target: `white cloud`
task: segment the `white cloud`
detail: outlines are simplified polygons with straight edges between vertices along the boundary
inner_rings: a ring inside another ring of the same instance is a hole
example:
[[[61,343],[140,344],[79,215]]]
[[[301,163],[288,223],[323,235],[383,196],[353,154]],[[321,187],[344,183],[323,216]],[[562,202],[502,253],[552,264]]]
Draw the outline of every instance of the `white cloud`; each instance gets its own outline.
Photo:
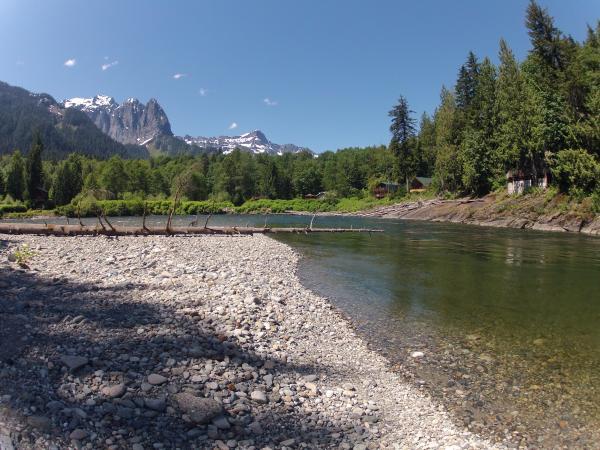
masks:
[[[22,66],[25,65],[25,62],[21,60],[17,60],[19,61],[16,61],[16,65],[18,66]]]
[[[105,71],[114,66],[119,64],[119,62],[115,60],[109,63],[102,64],[101,67],[102,71]]]
[[[74,58],[70,59],[68,59],[64,62],[64,66],[68,67],[72,67],[76,65],[76,59]]]
[[[203,97],[207,95],[208,93],[208,89],[202,88],[200,88],[198,92],[200,96],[204,96]]]
[[[187,76],[187,74],[183,73],[177,73],[173,75],[173,78],[176,80],[180,79]]]
[[[232,122],[228,128],[231,130],[236,129],[238,126],[239,125],[235,122]]]
[[[264,98],[263,101],[267,106],[277,106],[278,104],[278,102],[267,97],[268,98]]]

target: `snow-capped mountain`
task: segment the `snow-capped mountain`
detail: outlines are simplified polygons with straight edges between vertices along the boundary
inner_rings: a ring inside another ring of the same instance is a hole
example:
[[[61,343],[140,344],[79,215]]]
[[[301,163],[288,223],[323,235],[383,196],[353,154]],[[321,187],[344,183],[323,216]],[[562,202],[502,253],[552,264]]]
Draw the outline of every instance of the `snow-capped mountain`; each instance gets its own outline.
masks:
[[[155,99],[151,99],[144,105],[134,98],[130,98],[119,104],[111,97],[103,95],[98,95],[92,98],[72,98],[63,101],[63,107],[68,108],[74,108],[86,113],[98,127],[106,134],[117,141],[126,144],[145,145],[158,136],[173,136],[170,124],[165,112]]]
[[[192,137],[187,135],[183,138],[186,143],[192,145],[207,149],[217,149],[226,154],[230,153],[237,148],[250,151],[256,154],[264,153],[281,155],[284,153],[296,153],[302,151],[310,151],[309,149],[290,144],[286,144],[282,145],[274,143],[268,140],[264,133],[259,130],[232,137],[228,136],[210,137]]]
[[[64,100],[61,105],[65,108],[75,108],[87,114],[100,130],[118,142],[125,144],[134,144],[147,147],[166,154],[175,154],[220,151],[227,154],[237,148],[257,154],[265,153],[281,155],[285,153],[296,153],[311,150],[291,144],[280,145],[269,141],[261,131],[257,130],[237,136],[201,137],[194,137],[187,135],[183,137],[174,136],[167,116],[160,104],[154,99],[150,99],[145,106],[137,98],[129,98],[121,104],[117,103],[114,98],[104,95],[98,95],[92,98],[81,98],[77,97]]]

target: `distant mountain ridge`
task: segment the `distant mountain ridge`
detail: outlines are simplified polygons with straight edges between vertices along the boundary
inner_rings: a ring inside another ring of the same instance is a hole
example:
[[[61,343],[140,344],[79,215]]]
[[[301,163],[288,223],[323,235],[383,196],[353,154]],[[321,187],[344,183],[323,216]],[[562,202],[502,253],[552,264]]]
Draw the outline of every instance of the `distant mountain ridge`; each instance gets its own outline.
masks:
[[[98,95],[91,98],[76,97],[59,102],[46,93],[33,93],[25,89],[0,82],[0,155],[19,149],[26,153],[32,142],[34,133],[40,133],[46,149],[45,158],[62,158],[73,151],[100,158],[106,158],[116,155],[126,158],[148,158],[152,155],[174,155],[209,153],[231,153],[235,148],[256,154],[280,155],[305,151],[312,153],[310,149],[292,144],[281,145],[271,142],[262,131],[258,130],[236,136],[204,137],[174,136],[166,113],[156,99],[151,99],[145,104],[134,98],[129,98],[120,105],[112,96]]]
[[[48,94],[42,93],[33,93],[19,87],[0,82],[0,154],[10,153],[17,148],[26,153],[30,147],[35,133],[40,133],[45,147],[44,156],[48,158],[61,158],[72,152],[78,152],[92,156],[102,158],[118,155],[127,158],[146,158],[150,155],[145,147],[125,145],[112,139],[100,130],[90,119],[87,115],[75,109],[65,107]]]
[[[283,144],[285,145],[276,144],[268,140],[264,133],[259,130],[254,131],[237,136],[224,136],[205,138],[207,137],[192,137],[187,135],[183,138],[186,143],[203,148],[215,148],[227,154],[237,148],[244,150],[250,151],[256,154],[263,154],[261,153],[282,155],[285,153],[296,153],[302,151],[312,152],[307,148],[297,146],[293,144]]]
[[[97,95],[91,98],[75,98],[67,99],[62,102],[62,107],[76,109],[85,113],[103,132],[115,140],[124,144],[133,144],[147,147],[151,152],[156,151],[170,155],[188,153],[195,154],[205,152],[222,152],[227,154],[237,148],[257,154],[281,155],[285,153],[294,153],[302,151],[307,151],[312,153],[310,149],[292,144],[286,144],[282,145],[271,142],[262,131],[257,130],[237,136],[201,137],[195,137],[188,135],[183,137],[175,136],[172,132],[169,120],[164,110],[156,99],[150,99],[145,105],[135,98],[129,98],[121,104],[117,103],[113,97],[102,95]]]

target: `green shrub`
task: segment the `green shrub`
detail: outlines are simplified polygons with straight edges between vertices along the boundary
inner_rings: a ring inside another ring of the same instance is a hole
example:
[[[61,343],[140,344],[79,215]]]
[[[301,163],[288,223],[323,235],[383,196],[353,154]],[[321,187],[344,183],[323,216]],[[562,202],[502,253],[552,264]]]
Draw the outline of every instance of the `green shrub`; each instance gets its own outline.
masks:
[[[27,207],[25,205],[21,204],[0,204],[0,216],[1,216],[8,213],[20,213],[25,212],[27,211]]]
[[[594,192],[591,197],[591,210],[596,214],[600,214],[600,189]]]
[[[139,199],[133,200],[104,200],[96,201],[84,200],[78,203],[73,203],[57,208],[57,214],[69,217],[77,217],[78,207],[81,217],[94,217],[98,214],[103,214],[106,216],[142,216],[146,207],[146,215],[165,215],[169,214],[173,203],[169,200],[154,200],[145,202]],[[183,201],[178,204],[175,214],[182,215],[209,214],[218,214],[225,213],[233,209],[233,205],[229,202],[199,201]]]
[[[570,193],[577,197],[583,197],[586,193],[590,193],[598,186],[600,186],[600,165],[593,155],[582,149],[560,150],[550,162],[552,173],[561,192],[566,193]]]

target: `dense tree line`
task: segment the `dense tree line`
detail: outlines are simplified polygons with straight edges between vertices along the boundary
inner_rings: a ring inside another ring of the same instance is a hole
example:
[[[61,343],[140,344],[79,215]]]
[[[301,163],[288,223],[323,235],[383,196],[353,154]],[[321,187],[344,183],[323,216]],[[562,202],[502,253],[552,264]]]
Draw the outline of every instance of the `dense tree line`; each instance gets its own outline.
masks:
[[[80,193],[92,192],[97,199],[132,198],[163,199],[174,195],[179,190],[180,197],[190,200],[207,200],[230,201],[238,205],[251,198],[287,199],[327,191],[334,195],[342,197],[362,194],[372,182],[390,177],[393,157],[386,146],[361,149],[352,148],[322,153],[317,159],[310,152],[280,155],[256,155],[236,149],[228,155],[222,154],[171,157],[161,156],[148,160],[124,159],[116,155],[107,160],[95,159],[78,154],[72,154],[62,161],[44,160],[41,175],[33,175],[48,193],[52,204],[59,205],[67,204]],[[33,165],[28,162],[31,156],[39,152],[29,151],[26,159],[17,151],[0,159],[0,196],[8,194],[13,200],[32,201],[28,188]]]
[[[488,57],[481,60],[471,51],[460,68],[454,90],[442,88],[439,105],[432,117],[422,116],[419,133],[414,132],[414,120],[404,96],[390,113],[392,117],[392,141],[390,146],[398,160],[396,174],[403,180],[418,174],[433,173],[438,190],[462,194],[483,195],[506,184],[505,174],[509,170],[518,171],[535,179],[546,171],[554,175],[554,181],[562,191],[583,195],[600,188],[600,33],[600,21],[595,28],[588,27],[586,40],[580,43],[559,31],[549,13],[532,0],[526,11],[526,25],[532,46],[525,60],[519,63],[506,42],[500,39],[497,67]]]
[[[405,97],[401,97],[390,112],[392,137],[389,146],[344,149],[315,156],[308,152],[280,156],[256,155],[237,150],[227,154],[205,154],[145,159],[123,159],[116,155],[105,161],[72,153],[63,161],[41,160],[43,145],[37,137],[26,159],[18,151],[0,158],[0,197],[8,195],[13,199],[34,202],[33,191],[42,189],[49,193],[50,204],[65,205],[81,193],[93,192],[96,198],[165,198],[177,194],[189,200],[207,200],[230,201],[237,205],[254,198],[287,199],[325,191],[338,197],[359,196],[367,193],[374,184],[383,181],[396,181],[406,186],[414,176],[432,176],[438,192],[459,195],[483,195],[506,184],[506,171],[514,170],[535,178],[548,171],[559,190],[579,197],[600,190],[600,21],[595,28],[588,27],[586,40],[580,43],[559,31],[547,11],[532,0],[527,8],[526,25],[531,41],[531,50],[524,61],[518,62],[505,40],[500,40],[497,66],[487,57],[481,60],[471,51],[461,66],[453,89],[442,87],[439,105],[432,115],[423,114],[418,125]]]

